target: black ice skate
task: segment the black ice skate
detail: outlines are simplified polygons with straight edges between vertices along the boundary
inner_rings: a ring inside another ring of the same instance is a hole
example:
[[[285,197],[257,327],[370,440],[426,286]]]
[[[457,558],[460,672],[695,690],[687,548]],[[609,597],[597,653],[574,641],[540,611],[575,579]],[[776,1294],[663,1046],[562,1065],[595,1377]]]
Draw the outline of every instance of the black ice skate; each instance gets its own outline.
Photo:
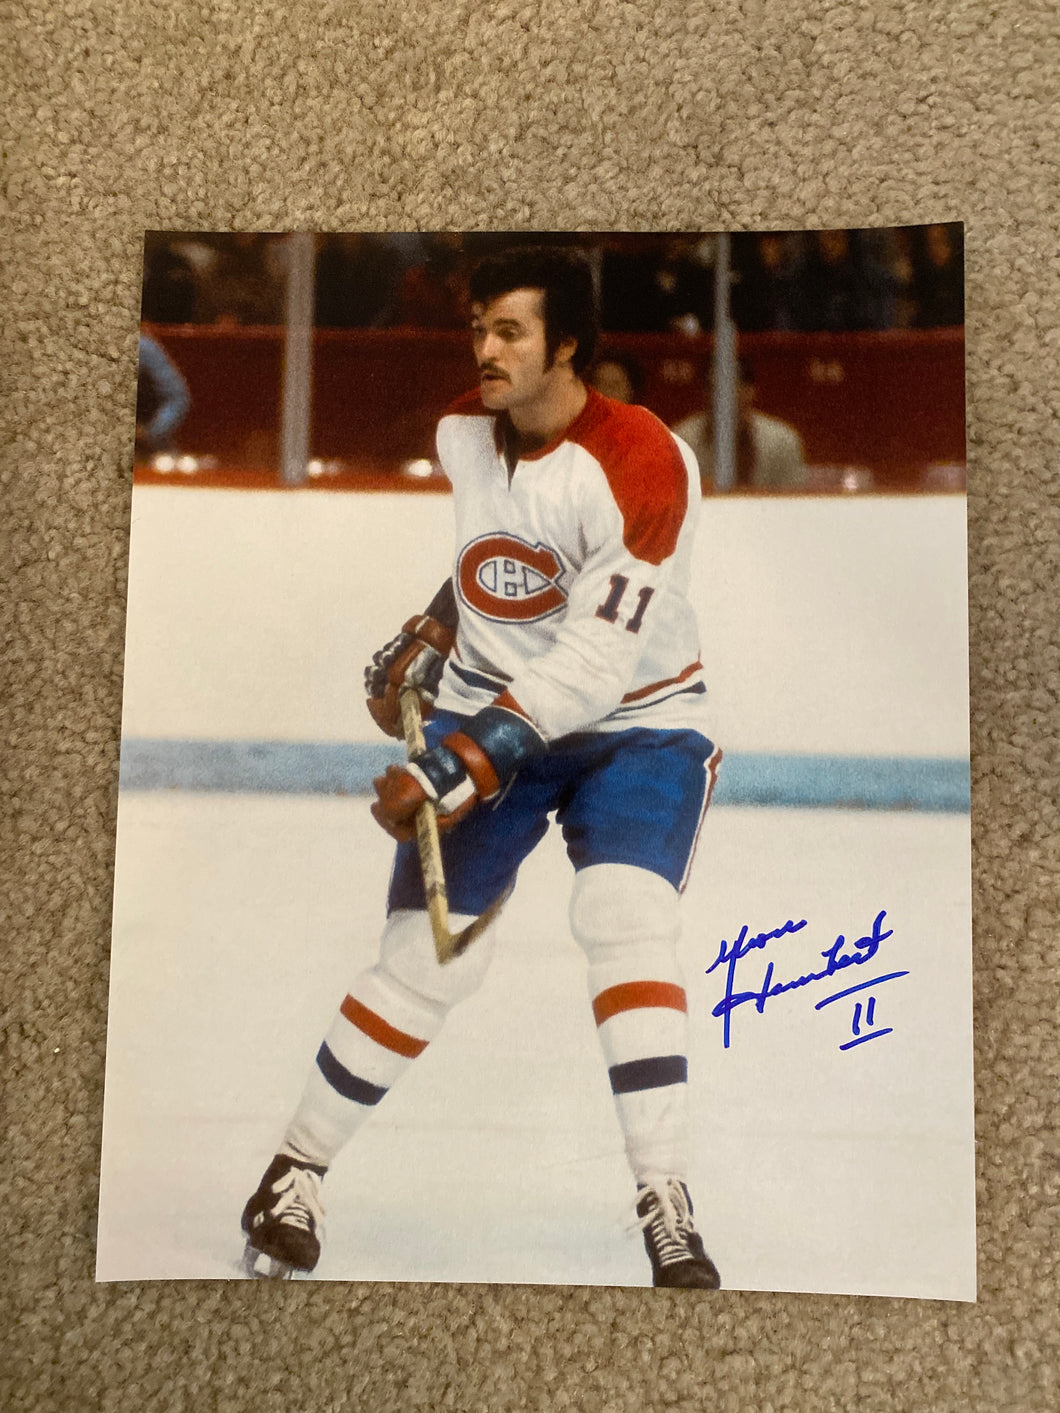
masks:
[[[703,1243],[692,1223],[692,1204],[685,1184],[676,1178],[662,1178],[639,1187],[636,1210],[648,1255],[651,1260],[654,1286],[699,1289],[720,1289],[719,1273],[704,1249]]]
[[[319,1233],[324,1214],[319,1195],[321,1181],[326,1168],[299,1162],[283,1154],[276,1156],[265,1173],[258,1189],[248,1202],[242,1216],[242,1228],[248,1238],[244,1256],[244,1271],[250,1276],[289,1279],[296,1272],[311,1272],[318,1262],[321,1250]]]

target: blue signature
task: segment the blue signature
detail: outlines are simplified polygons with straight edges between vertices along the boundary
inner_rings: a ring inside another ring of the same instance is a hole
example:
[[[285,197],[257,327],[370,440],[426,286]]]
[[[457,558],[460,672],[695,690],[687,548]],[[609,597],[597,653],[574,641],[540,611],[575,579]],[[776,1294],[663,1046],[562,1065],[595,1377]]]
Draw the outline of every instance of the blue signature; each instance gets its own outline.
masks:
[[[737,964],[755,950],[764,949],[770,942],[799,932],[808,925],[806,920],[789,920],[776,929],[751,936],[749,927],[745,924],[733,942],[723,940],[717,957],[706,970],[707,975],[723,965],[727,966],[725,996],[712,1010],[712,1015],[724,1019],[724,1048],[730,1045],[732,1011],[751,1002],[758,1014],[762,1014],[769,999],[833,977],[851,967],[865,965],[874,959],[881,943],[893,935],[893,929],[884,930],[885,910],[879,910],[869,933],[850,942],[841,933],[829,948],[819,953],[826,963],[822,969],[799,976],[789,981],[773,982],[774,964],[771,960],[766,967],[761,985],[753,990],[735,991]],[[904,971],[891,973],[848,988],[818,1003],[816,1009],[856,992],[908,974]],[[854,1032],[859,1038],[850,1045],[890,1031],[875,1031],[860,1038],[860,1013],[859,1009]],[[875,1018],[865,1015],[870,1025]]]

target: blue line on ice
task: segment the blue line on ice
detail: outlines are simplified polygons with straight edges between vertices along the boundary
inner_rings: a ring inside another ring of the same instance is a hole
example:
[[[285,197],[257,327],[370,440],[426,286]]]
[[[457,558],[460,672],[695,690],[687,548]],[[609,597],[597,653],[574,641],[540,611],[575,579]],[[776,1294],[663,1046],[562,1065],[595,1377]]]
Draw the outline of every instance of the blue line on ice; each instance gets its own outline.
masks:
[[[179,790],[201,792],[258,792],[341,795],[370,793],[372,778],[403,757],[403,748],[389,743],[260,741],[127,738],[122,741],[120,786],[122,790]],[[942,757],[871,757],[727,752],[714,798],[717,804],[810,808],[851,808],[967,812],[971,804],[968,760]]]

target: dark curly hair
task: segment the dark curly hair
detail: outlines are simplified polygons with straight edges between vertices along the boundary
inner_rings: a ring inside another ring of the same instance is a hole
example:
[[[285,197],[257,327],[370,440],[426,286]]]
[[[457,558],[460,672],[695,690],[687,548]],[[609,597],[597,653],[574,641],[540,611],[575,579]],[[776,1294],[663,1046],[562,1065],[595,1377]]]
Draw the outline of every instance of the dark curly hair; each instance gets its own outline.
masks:
[[[546,246],[515,246],[482,259],[471,275],[469,293],[472,302],[486,304],[517,289],[529,288],[542,290],[546,345],[550,367],[560,343],[569,338],[575,339],[577,345],[571,361],[572,370],[580,376],[592,361],[599,332],[599,314],[595,284],[589,262],[580,251]]]

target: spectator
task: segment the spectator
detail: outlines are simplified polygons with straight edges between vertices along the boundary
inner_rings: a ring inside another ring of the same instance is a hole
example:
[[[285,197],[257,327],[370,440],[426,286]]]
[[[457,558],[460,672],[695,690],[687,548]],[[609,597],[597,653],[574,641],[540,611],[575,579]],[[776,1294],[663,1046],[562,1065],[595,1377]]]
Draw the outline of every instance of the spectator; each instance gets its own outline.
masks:
[[[801,439],[795,429],[780,419],[755,410],[755,380],[753,371],[745,359],[740,359],[738,367],[734,489],[749,488],[786,491],[801,489],[806,483],[806,470]],[[711,379],[707,379],[704,410],[681,420],[672,430],[691,447],[696,456],[704,490],[713,489],[715,477],[713,396]]]
[[[426,259],[409,267],[402,278],[395,322],[416,327],[442,329],[465,329],[468,321],[467,276],[462,238],[459,234],[434,233],[424,237]]]
[[[736,233],[732,239],[733,281],[731,295],[731,312],[733,321],[739,330],[746,332],[785,330],[792,328],[791,296],[792,238],[785,233],[767,232],[763,233]]]
[[[600,361],[591,369],[587,380],[594,389],[603,395],[625,404],[639,403],[641,394],[642,378],[640,370],[633,360],[626,358],[613,358]]]
[[[894,326],[903,329],[912,328],[916,319],[916,293],[914,285],[913,232],[909,227],[886,228],[875,232],[880,241],[880,254],[892,277],[894,293]]]
[[[274,236],[253,233],[230,233],[213,237],[208,241],[209,256],[199,274],[198,287],[197,320],[204,323],[248,325],[273,325],[282,323],[286,278],[285,251]]]
[[[654,238],[640,237],[634,242],[613,241],[604,246],[601,262],[602,327],[618,331],[643,332],[671,331],[692,335],[713,328],[714,280],[713,276],[714,242],[709,235],[675,235]]]
[[[139,340],[139,357],[136,416],[136,446],[139,453],[151,454],[171,448],[174,436],[189,411],[190,399],[187,384],[179,371],[160,344],[148,334],[142,333]]]
[[[163,233],[151,232],[145,238],[144,261],[144,273],[141,316],[145,320],[158,323],[182,324],[192,322],[195,316],[196,286],[193,270],[188,261]]]
[[[803,332],[835,332],[891,328],[895,323],[894,277],[873,255],[863,231],[825,230],[812,233],[808,248],[793,270],[791,304],[792,327]]]
[[[317,257],[316,271],[315,320],[318,327],[352,328],[357,327],[383,327],[395,321],[401,261],[398,249],[390,245],[385,237],[368,233],[324,235]]]
[[[964,324],[964,284],[962,230],[960,223],[930,225],[917,231],[913,259],[914,274],[913,281],[916,305],[915,323],[920,328],[957,326]]]

